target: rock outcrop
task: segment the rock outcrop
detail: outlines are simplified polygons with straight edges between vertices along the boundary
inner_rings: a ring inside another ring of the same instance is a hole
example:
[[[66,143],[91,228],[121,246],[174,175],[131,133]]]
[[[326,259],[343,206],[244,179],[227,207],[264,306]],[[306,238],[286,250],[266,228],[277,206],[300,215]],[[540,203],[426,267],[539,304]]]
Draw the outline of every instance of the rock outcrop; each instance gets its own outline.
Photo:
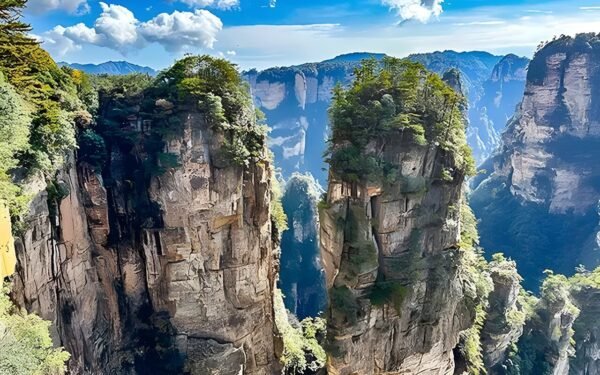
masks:
[[[279,368],[274,347],[273,291],[277,270],[276,232],[271,221],[271,166],[268,159],[249,155],[244,166],[226,160],[222,151],[231,137],[213,124],[214,114],[195,104],[169,102],[169,87],[153,88],[137,93],[121,91],[122,95],[101,97],[96,143],[106,145],[105,161],[91,166],[83,148],[50,183],[34,180],[28,185],[34,197],[27,220],[27,229],[16,240],[18,262],[13,293],[20,305],[53,322],[54,338],[72,354],[70,369],[71,373],[168,374],[271,374]],[[206,58],[189,57],[176,64],[173,74],[186,74],[193,82],[195,72],[210,69],[216,80],[227,67],[215,66]],[[233,121],[228,129],[249,126],[243,131],[252,131],[252,116],[222,114]],[[253,108],[243,101],[234,109],[252,114]],[[264,138],[259,135],[255,149],[265,156]],[[215,100],[216,93],[208,93],[205,100]],[[225,89],[234,90],[235,84],[230,83]],[[197,64],[196,70],[187,66]]]
[[[497,366],[505,361],[507,353],[513,344],[522,336],[525,319],[525,314],[519,304],[519,296],[522,292],[521,279],[517,272],[515,262],[502,259],[498,259],[499,255],[490,263],[490,274],[493,285],[493,289],[487,299],[486,319],[481,331],[481,340],[482,352],[485,366],[491,374],[498,373]]]
[[[365,139],[364,147],[356,157],[351,149],[361,147],[358,135],[367,124],[343,121],[346,114],[344,104],[358,100],[377,100],[339,96],[339,102],[334,104],[333,139],[330,161],[331,169],[326,201],[321,210],[321,249],[330,297],[328,320],[328,370],[330,374],[391,374],[408,373],[431,374],[452,374],[454,370],[453,350],[458,342],[460,332],[473,325],[474,312],[466,291],[463,256],[459,248],[460,230],[459,220],[464,170],[459,155],[444,149],[433,141],[417,141],[411,130],[383,130],[386,134]],[[372,179],[363,176],[352,180],[362,161],[347,158],[354,157],[374,165],[366,168]],[[454,134],[464,142],[464,129],[460,110],[457,106],[452,111],[461,127]],[[404,67],[391,68],[401,82],[404,68],[412,72],[419,67],[399,64]],[[400,99],[385,94],[380,100],[388,106]],[[377,166],[383,166],[385,178],[377,177]],[[359,91],[362,84],[374,84],[358,81],[355,85]],[[434,138],[434,130],[428,128],[428,137]],[[385,182],[393,176],[397,176],[396,182]],[[395,110],[385,110],[386,115],[394,114]],[[363,76],[370,77],[368,70]]]
[[[277,165],[282,169],[284,177],[288,178],[295,172],[309,172],[323,185],[326,179],[325,165],[322,158],[328,133],[328,119],[327,110],[331,101],[333,89],[337,83],[346,84],[351,81],[353,69],[358,62],[339,61],[335,59],[326,62],[281,68],[272,68],[261,72],[251,71],[244,73],[250,84],[255,103],[265,114],[271,129],[270,148],[274,152]]]
[[[530,306],[533,312],[524,327],[524,334],[510,353],[503,366],[499,366],[500,373],[516,373],[524,375],[533,375],[542,373],[556,375],[566,375],[570,373],[570,359],[575,353],[573,345],[573,325],[580,312],[573,302],[569,280],[565,276],[550,274],[545,280],[541,289],[541,298],[532,302]]]
[[[563,37],[549,43],[539,50],[529,66],[525,95],[516,114],[503,137],[503,145],[500,151],[483,166],[490,174],[475,180],[475,189],[470,203],[481,222],[479,226],[483,248],[503,251],[517,262],[527,289],[536,290],[544,269],[551,269],[564,274],[572,274],[577,265],[583,264],[593,268],[600,260],[596,239],[597,206],[600,195],[600,187],[597,182],[600,169],[594,161],[600,149],[600,114],[595,104],[600,98],[600,76],[597,61],[600,51],[597,35],[584,33],[574,38]]]
[[[570,361],[570,374],[577,375],[596,375],[600,374],[600,325],[598,322],[598,317],[600,313],[600,286],[597,282],[595,285],[583,285],[576,287],[572,294],[575,302],[581,311],[574,325],[575,355]]]

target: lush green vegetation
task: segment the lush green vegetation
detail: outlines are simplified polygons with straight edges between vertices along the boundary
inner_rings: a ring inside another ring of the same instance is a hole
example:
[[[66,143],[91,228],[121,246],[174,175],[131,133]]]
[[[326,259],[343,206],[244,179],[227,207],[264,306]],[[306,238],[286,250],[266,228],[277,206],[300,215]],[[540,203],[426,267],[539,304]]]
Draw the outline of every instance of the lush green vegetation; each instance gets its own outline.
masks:
[[[372,304],[376,306],[382,306],[386,304],[391,304],[399,315],[402,309],[402,304],[408,292],[408,288],[397,281],[383,281],[379,280],[378,279],[369,295],[369,298]]]
[[[377,152],[367,152],[366,148],[369,143],[407,132],[412,135],[414,143],[421,145],[434,143],[454,155],[457,167],[465,174],[474,174],[474,164],[469,147],[466,142],[463,112],[464,98],[443,82],[439,76],[429,72],[419,63],[386,57],[381,64],[374,60],[366,60],[355,72],[355,80],[349,89],[336,88],[330,112],[332,135],[326,156],[333,172],[344,181],[351,182],[395,181],[398,177],[395,168],[387,164]]]
[[[43,172],[47,178],[61,165],[67,152],[75,148],[76,124],[85,125],[91,118],[86,106],[93,104],[93,94],[89,82],[82,73],[66,68],[59,68],[51,58],[28,33],[31,28],[20,20],[21,12],[25,5],[24,0],[10,0],[0,3],[0,135],[5,135],[0,142],[0,198],[8,202],[14,219],[18,219],[24,213],[28,200],[14,177],[17,169],[21,179],[28,174]]]
[[[326,354],[320,343],[325,339],[326,325],[324,320],[320,318],[308,318],[302,321],[299,327],[292,326],[283,302],[283,297],[279,289],[275,289],[274,298],[275,323],[279,334],[283,343],[283,352],[281,355],[280,360],[284,368],[284,373],[291,375],[310,373],[314,373],[325,365],[326,358]]]
[[[281,188],[281,184],[278,178],[275,175],[272,180],[272,184],[271,189],[272,193],[271,202],[271,214],[272,222],[274,226],[277,230],[278,235],[281,236],[288,228],[288,218],[284,209],[282,202],[283,193]]]
[[[19,165],[18,155],[28,149],[29,145],[29,127],[31,119],[23,101],[12,86],[5,79],[2,73],[0,73],[0,199],[8,203],[12,213],[17,214],[24,211],[24,203],[28,200],[22,193],[20,187],[12,181],[11,171]]]
[[[248,88],[234,65],[226,60],[203,55],[204,56],[188,56],[180,60],[171,68],[161,73],[157,78],[151,92],[151,96],[182,105],[196,106],[203,111],[212,128],[225,136],[225,142],[222,147],[223,155],[231,162],[237,165],[247,165],[252,158],[264,158],[265,137],[267,129],[263,123],[264,117],[254,109]],[[178,124],[170,124],[167,117],[164,122],[156,124],[165,131],[177,131]]]
[[[54,349],[49,333],[50,322],[43,320],[35,315],[26,313],[13,306],[8,296],[8,288],[2,287],[0,291],[0,373],[15,375],[63,375],[66,371],[66,362],[71,356],[61,348]]]
[[[485,373],[481,343],[481,332],[487,319],[488,297],[493,289],[493,283],[490,277],[489,266],[483,257],[482,250],[478,248],[479,239],[475,216],[466,202],[462,202],[460,208],[461,240],[459,244],[461,252],[461,259],[460,270],[464,285],[465,295],[469,304],[473,308],[475,318],[472,326],[461,334],[459,348],[461,354],[465,362],[469,374],[477,375]]]

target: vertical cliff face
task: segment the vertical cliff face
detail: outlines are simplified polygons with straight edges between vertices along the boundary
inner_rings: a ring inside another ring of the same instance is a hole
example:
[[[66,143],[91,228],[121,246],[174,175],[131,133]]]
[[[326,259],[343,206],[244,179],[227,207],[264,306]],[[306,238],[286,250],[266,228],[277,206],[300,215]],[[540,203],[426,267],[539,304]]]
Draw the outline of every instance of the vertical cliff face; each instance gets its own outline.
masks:
[[[484,248],[502,250],[516,260],[528,289],[536,289],[542,270],[549,268],[561,273],[570,274],[579,263],[594,267],[599,261],[596,240],[598,189],[597,178],[600,172],[597,163],[592,162],[598,152],[598,128],[599,114],[596,107],[600,85],[597,58],[599,50],[596,35],[584,34],[575,38],[565,37],[549,43],[536,54],[529,67],[525,95],[516,115],[504,135],[502,150],[486,164],[492,173],[477,183],[471,201],[476,214],[481,220],[480,231]]]
[[[359,198],[353,198],[349,187],[341,182],[329,181],[328,200],[332,207],[323,212],[321,236],[323,255],[330,288],[331,304],[329,331],[334,347],[331,351],[330,371],[335,374],[416,372],[434,374],[451,374],[454,366],[452,350],[458,342],[459,333],[471,325],[473,317],[465,302],[463,286],[459,273],[460,254],[457,248],[459,230],[457,212],[450,212],[449,208],[460,203],[461,181],[443,184],[438,178],[447,159],[436,148],[415,146],[410,137],[400,136],[374,146],[385,148],[387,156],[408,180],[395,188],[378,186],[363,187]]]
[[[76,373],[184,373],[197,374],[230,373],[269,374],[279,367],[274,355],[273,289],[277,270],[276,232],[271,223],[271,164],[264,156],[264,135],[255,132],[252,107],[238,97],[233,68],[207,58],[187,58],[162,77],[163,84],[140,91],[118,88],[102,96],[96,135],[91,136],[100,147],[98,164],[92,165],[84,148],[50,184],[33,181],[28,185],[34,194],[25,232],[16,240],[18,262],[14,293],[21,305],[54,323],[54,336],[72,355],[71,370]],[[229,98],[217,91],[199,94],[201,88],[179,87],[179,90],[192,90],[177,100],[170,88],[182,74],[189,82],[210,71],[211,79],[231,79],[214,85],[229,91]],[[235,162],[235,152],[248,152],[244,165]],[[225,107],[207,106],[201,103],[222,101]]]
[[[289,229],[283,233],[281,240],[281,268],[286,271],[281,273],[280,282],[280,287],[283,293],[286,308],[301,320],[307,317],[316,317],[326,310],[327,296],[320,256],[318,234],[319,228],[317,208],[317,204],[320,194],[320,188],[312,176],[308,175],[293,175],[291,179],[287,182],[285,192],[282,198],[282,204],[288,220]]]
[[[464,143],[464,127],[458,95],[432,74],[427,73],[417,64],[387,60],[382,70],[392,74],[395,83],[404,88],[403,94],[389,94],[385,89],[368,91],[385,80],[372,65],[364,65],[350,91],[337,93],[332,107],[333,133],[329,159],[331,168],[326,204],[321,205],[321,248],[330,296],[328,319],[328,372],[334,374],[412,373],[435,374],[452,374],[454,370],[453,348],[457,345],[460,332],[470,327],[474,318],[473,306],[467,296],[462,253],[459,247],[460,229],[459,220],[463,178],[466,171],[464,156],[453,147],[445,148],[439,141],[452,132],[452,140],[445,138],[444,145]],[[445,90],[448,107],[446,122],[385,126],[393,118],[400,120],[413,110],[443,111],[443,100],[438,89]],[[394,106],[411,98],[412,89],[420,100],[433,100],[415,105],[414,109]],[[440,107],[428,107],[437,100]],[[421,87],[419,82],[429,82]]]
[[[468,140],[473,150],[476,160],[480,163],[487,159],[501,144],[501,134],[505,128],[507,122],[514,114],[517,106],[523,96],[529,59],[510,54],[503,57],[495,66],[489,78],[482,83],[482,94],[480,99],[473,103],[470,118],[471,125],[468,130]]]
[[[322,159],[328,131],[327,109],[331,101],[332,91],[337,83],[347,84],[351,79],[356,62],[333,61],[282,68],[273,68],[260,72],[252,71],[245,74],[250,84],[255,103],[265,114],[272,129],[270,143],[270,148],[274,152],[277,165],[282,168],[285,177],[290,177],[293,172],[309,172],[321,183],[325,182],[327,173],[323,171],[325,166]]]

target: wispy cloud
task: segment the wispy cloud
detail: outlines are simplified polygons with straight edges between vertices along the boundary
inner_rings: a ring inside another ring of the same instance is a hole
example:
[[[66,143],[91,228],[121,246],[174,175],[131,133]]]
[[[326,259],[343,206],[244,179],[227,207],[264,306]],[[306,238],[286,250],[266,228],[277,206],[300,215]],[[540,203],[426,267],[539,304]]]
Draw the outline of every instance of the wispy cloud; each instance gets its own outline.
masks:
[[[44,14],[51,11],[65,11],[72,14],[79,15],[87,14],[91,10],[87,0],[29,0],[27,3],[27,11],[37,15]]]
[[[578,8],[581,10],[591,11],[600,10],[600,6],[583,6]]]
[[[545,14],[553,14],[553,11],[545,10],[533,9],[529,9],[525,11],[528,13],[532,13]]]
[[[506,21],[499,20],[495,20],[493,21],[475,21],[469,22],[455,23],[452,25],[461,26],[486,26],[501,25],[506,24]]]
[[[400,28],[384,23],[356,26],[332,24],[302,25],[262,25],[224,28],[216,45],[221,50],[235,49],[237,53],[236,60],[243,68],[263,68],[276,65],[291,65],[311,61],[319,61],[339,54],[356,51],[381,52],[400,57],[408,54],[450,49],[459,51],[484,50],[499,54],[512,53],[530,56],[541,41],[550,40],[557,34],[573,34],[600,30],[600,21],[593,12],[581,13],[577,7],[554,8],[554,14],[543,12],[526,12],[530,7],[515,6],[511,7],[483,7],[461,12],[448,12],[434,24],[412,23]],[[527,14],[527,16],[515,18],[514,14]],[[496,18],[488,18],[493,14]]]
[[[215,8],[223,10],[228,10],[240,7],[239,6],[239,0],[177,0],[180,2],[189,6],[193,8]]]

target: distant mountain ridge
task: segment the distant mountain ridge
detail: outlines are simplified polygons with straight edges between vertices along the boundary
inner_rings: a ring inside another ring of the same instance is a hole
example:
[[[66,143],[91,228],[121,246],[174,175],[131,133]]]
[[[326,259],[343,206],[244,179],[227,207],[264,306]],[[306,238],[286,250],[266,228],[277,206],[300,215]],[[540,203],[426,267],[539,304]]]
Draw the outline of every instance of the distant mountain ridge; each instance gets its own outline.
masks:
[[[255,103],[265,114],[269,125],[272,129],[270,143],[277,164],[282,170],[284,176],[289,177],[295,172],[310,172],[321,184],[327,180],[327,168],[322,157],[328,136],[328,118],[327,111],[331,101],[332,91],[336,84],[348,85],[352,79],[354,70],[362,60],[370,58],[383,59],[386,54],[367,52],[357,52],[342,55],[316,63],[308,63],[287,67],[275,67],[260,71],[253,69],[243,74],[250,84]],[[500,133],[522,96],[525,80],[526,67],[529,60],[511,55],[505,57],[479,51],[472,52],[438,51],[437,52],[409,55],[408,60],[420,62],[429,69],[441,75],[453,67],[460,71],[462,84],[469,101],[469,119],[468,138],[477,162],[482,162],[498,145]]]
[[[157,74],[157,71],[147,66],[142,66],[123,61],[108,61],[100,64],[85,64],[61,62],[57,63],[61,66],[68,66],[74,69],[80,70],[89,74],[98,74],[121,75],[136,73],[145,73],[153,76]]]

